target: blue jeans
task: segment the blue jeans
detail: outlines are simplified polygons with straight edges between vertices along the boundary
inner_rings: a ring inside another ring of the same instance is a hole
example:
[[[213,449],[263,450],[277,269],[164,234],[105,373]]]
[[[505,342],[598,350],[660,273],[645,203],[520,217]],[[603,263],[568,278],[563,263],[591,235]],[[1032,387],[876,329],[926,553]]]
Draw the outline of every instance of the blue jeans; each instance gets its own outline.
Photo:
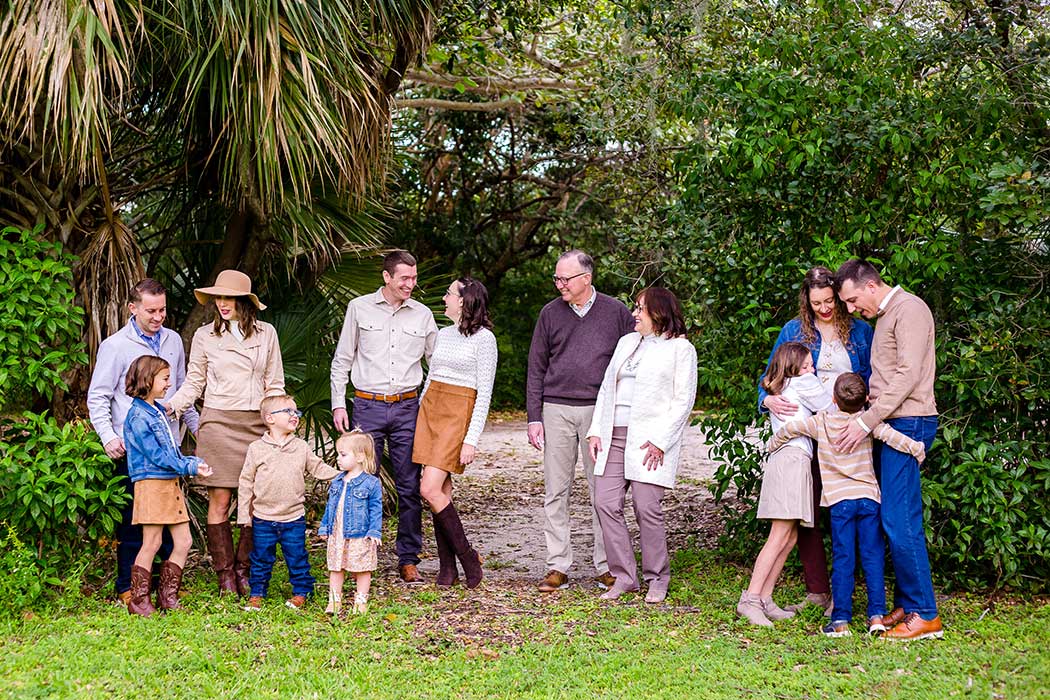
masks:
[[[364,399],[355,397],[353,403],[352,425],[371,434],[374,440],[377,459],[381,458],[385,443],[389,450],[398,502],[398,524],[395,548],[399,565],[419,564],[419,554],[422,548],[422,503],[420,493],[421,466],[412,462],[412,450],[419,404],[418,398],[392,403]]]
[[[134,487],[128,475],[127,456],[114,460],[116,475],[120,476],[122,485],[130,498],[121,510],[121,519],[114,530],[117,543],[117,561],[115,587],[116,593],[119,594],[130,590],[131,571],[142,543],[142,526],[132,524]],[[169,528],[164,528],[162,532],[162,543],[157,555],[162,561],[166,561],[170,555],[173,547],[173,541]]]
[[[255,597],[266,597],[276,557],[276,547],[279,542],[286,563],[294,595],[308,596],[312,594],[315,586],[315,579],[310,572],[310,566],[306,549],[306,523],[304,517],[290,522],[274,522],[253,518],[253,547],[250,557],[250,596]]]
[[[885,444],[880,444],[882,506],[882,524],[888,542],[895,575],[894,606],[903,608],[906,613],[916,612],[924,619],[933,619],[938,614],[925,539],[919,465],[910,454],[900,452]],[[903,417],[887,420],[887,424],[907,436],[923,443],[928,454],[934,439],[938,425],[937,416]]]
[[[886,604],[884,574],[885,545],[880,522],[880,505],[873,500],[863,498],[840,501],[830,507],[833,560],[831,584],[834,607],[831,620],[836,621],[852,621],[852,600],[855,583],[856,553],[859,546],[860,559],[864,574],[868,598],[867,617],[886,615]]]

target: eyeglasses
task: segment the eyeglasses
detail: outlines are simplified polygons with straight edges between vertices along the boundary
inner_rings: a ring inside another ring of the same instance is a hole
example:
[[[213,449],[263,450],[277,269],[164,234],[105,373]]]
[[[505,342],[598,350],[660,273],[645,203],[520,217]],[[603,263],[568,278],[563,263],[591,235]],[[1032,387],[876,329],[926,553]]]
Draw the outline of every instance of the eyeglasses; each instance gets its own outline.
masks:
[[[556,286],[563,285],[567,285],[571,280],[575,278],[590,273],[586,272],[582,272],[568,277],[561,277],[556,275],[552,277],[553,281]]]
[[[285,413],[289,414],[297,418],[302,416],[303,412],[300,410],[292,408],[284,408],[269,412],[271,415]]]

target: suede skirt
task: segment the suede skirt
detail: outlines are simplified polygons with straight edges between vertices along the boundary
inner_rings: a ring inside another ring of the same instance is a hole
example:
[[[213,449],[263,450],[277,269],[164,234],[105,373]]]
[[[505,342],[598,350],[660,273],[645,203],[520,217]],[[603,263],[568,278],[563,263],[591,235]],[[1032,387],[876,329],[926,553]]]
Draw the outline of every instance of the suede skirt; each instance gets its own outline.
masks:
[[[194,483],[209,487],[238,488],[239,478],[250,443],[261,438],[268,428],[258,411],[223,410],[206,407],[201,410],[196,454],[213,469],[212,477],[198,477]]]
[[[477,393],[475,389],[433,381],[429,385],[420,405],[415,430],[412,457],[414,463],[438,468],[451,473],[460,474],[465,470],[459,460],[463,442],[469,427]]]
[[[170,525],[183,523],[189,521],[188,511],[182,491],[179,479],[144,479],[134,483],[134,493],[132,519],[132,525]]]
[[[811,467],[811,457],[804,450],[791,446],[785,446],[770,455],[765,465],[758,507],[757,518],[765,519],[798,520],[801,527],[812,527],[815,519],[815,509],[813,495],[813,479]]]

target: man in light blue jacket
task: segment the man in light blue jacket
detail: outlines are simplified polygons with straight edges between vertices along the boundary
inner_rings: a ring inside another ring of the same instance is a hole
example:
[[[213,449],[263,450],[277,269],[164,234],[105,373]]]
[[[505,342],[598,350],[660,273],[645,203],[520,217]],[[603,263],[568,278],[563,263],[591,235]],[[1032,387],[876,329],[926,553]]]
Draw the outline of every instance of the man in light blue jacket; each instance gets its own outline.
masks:
[[[184,347],[179,334],[163,326],[166,316],[166,290],[159,282],[147,278],[135,285],[130,292],[128,307],[130,318],[125,326],[102,342],[98,351],[87,399],[90,419],[109,457],[115,462],[115,473],[123,477],[124,485],[130,497],[133,493],[123,439],[123,425],[133,399],[125,393],[125,376],[132,362],[142,355],[155,355],[167,361],[171,368],[172,384],[165,399],[169,399],[185,381],[186,367]],[[126,604],[130,594],[131,568],[142,542],[142,527],[131,525],[132,505],[129,497],[116,531],[118,545],[115,587],[118,599]],[[191,408],[181,418],[188,429],[196,435],[199,417],[195,409]],[[165,560],[171,548],[170,535],[166,535],[160,555]],[[180,435],[178,422],[172,420],[172,435]]]

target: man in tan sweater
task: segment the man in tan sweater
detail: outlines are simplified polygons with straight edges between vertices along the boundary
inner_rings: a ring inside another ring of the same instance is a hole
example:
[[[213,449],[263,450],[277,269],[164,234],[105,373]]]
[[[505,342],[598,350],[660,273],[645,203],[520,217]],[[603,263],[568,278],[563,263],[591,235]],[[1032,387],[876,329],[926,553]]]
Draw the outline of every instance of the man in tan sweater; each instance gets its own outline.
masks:
[[[835,272],[837,294],[851,313],[858,311],[869,319],[877,319],[871,350],[870,409],[860,414],[842,433],[836,448],[843,453],[852,452],[866,435],[881,421],[922,444],[928,453],[938,425],[934,396],[935,364],[935,326],[929,307],[918,297],[896,286],[891,288],[883,282],[877,270],[868,262],[852,258]],[[937,609],[925,539],[919,465],[915,457],[882,443],[879,447],[882,499],[881,515],[896,575],[894,610],[883,619],[889,625],[895,625],[882,637],[893,641],[942,637],[943,631]]]

